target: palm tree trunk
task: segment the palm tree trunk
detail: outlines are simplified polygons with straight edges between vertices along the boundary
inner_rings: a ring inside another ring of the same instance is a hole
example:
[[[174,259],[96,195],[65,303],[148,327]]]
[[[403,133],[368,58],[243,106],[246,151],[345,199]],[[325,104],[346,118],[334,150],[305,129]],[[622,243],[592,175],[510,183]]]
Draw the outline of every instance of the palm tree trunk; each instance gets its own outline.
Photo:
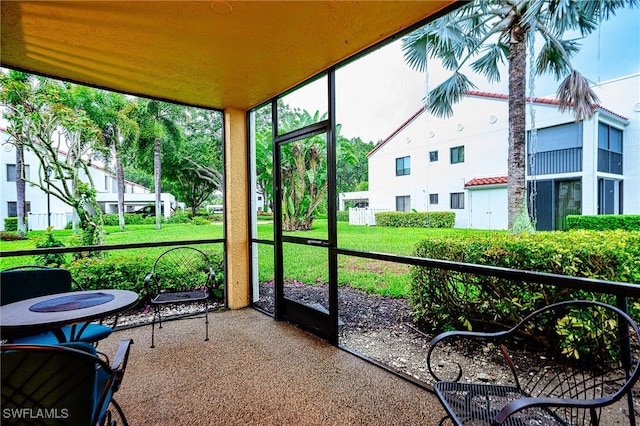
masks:
[[[118,204],[119,226],[120,230],[124,230],[125,226],[124,211],[124,196],[125,188],[124,177],[124,173],[121,156],[118,148],[115,149],[116,174],[118,197]]]
[[[156,230],[161,229],[161,216],[162,212],[161,203],[161,150],[160,139],[156,137],[154,148],[154,173],[155,195]]]
[[[520,26],[514,26],[511,31],[511,42],[509,50],[509,139],[508,166],[508,226],[511,230],[516,217],[523,211],[526,194],[525,180],[526,166],[525,152],[526,146],[526,64],[526,55],[525,32]]]
[[[23,167],[24,169],[23,157],[24,149],[22,144],[18,143],[16,146],[16,164],[15,171],[16,193],[17,223],[17,231],[19,235],[26,235],[27,232],[25,219],[26,215],[25,190],[25,182],[23,179]]]

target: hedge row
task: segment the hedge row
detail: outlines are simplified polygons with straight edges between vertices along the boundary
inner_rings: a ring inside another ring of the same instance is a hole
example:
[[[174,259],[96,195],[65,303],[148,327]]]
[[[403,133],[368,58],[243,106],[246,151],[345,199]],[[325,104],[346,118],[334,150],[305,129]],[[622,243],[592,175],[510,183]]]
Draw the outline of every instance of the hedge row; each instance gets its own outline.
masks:
[[[453,228],[455,221],[455,213],[448,211],[446,212],[381,212],[375,214],[376,225],[380,226],[397,227],[410,227],[433,228]]]
[[[134,255],[122,253],[104,252],[100,256],[84,258],[74,260],[68,268],[74,277],[82,286],[86,290],[96,290],[108,288],[115,289],[122,289],[134,291],[144,297],[146,293],[144,286],[144,279],[151,270],[157,255]],[[222,287],[224,279],[223,257],[220,252],[206,252],[209,257],[216,275],[216,285]]]
[[[435,237],[418,243],[413,254],[419,257],[447,260],[457,262],[493,266],[631,283],[640,283],[640,232],[616,231],[582,231],[560,233],[510,234],[472,235],[449,237]],[[491,329],[508,327],[518,322],[524,314],[560,300],[583,298],[615,303],[615,297],[590,293],[583,290],[560,289],[552,286],[432,268],[414,267],[412,271],[412,282],[409,296],[414,320],[432,326],[435,330],[464,329]],[[640,314],[640,302],[631,306],[632,313]]]
[[[568,229],[579,229],[603,231],[606,230],[614,230],[618,229],[632,231],[640,231],[640,215],[568,215],[566,221]]]
[[[190,214],[179,211],[176,211],[169,219],[161,218],[161,223],[192,223],[197,225],[208,224],[214,221],[222,221],[223,215],[221,214],[210,214],[202,216],[199,215],[194,217]],[[135,225],[146,224],[150,225],[155,224],[155,216],[142,217],[140,214],[124,213],[125,225]],[[109,214],[103,216],[103,224],[106,226],[119,226],[119,214]]]
[[[4,219],[4,230],[9,232],[13,232],[17,231],[18,222],[18,218],[16,217],[8,217]],[[25,224],[26,226],[27,219],[26,217],[25,220]]]

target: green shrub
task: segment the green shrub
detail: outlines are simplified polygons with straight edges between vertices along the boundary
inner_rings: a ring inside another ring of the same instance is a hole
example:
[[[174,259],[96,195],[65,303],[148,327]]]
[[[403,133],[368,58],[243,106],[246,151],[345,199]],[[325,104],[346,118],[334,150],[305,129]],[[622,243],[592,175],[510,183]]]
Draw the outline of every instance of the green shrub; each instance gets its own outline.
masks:
[[[273,214],[272,212],[258,211],[257,214],[257,219],[260,220],[272,220],[273,218]]]
[[[5,231],[10,231],[14,232],[17,231],[17,217],[8,217],[4,219],[4,227]]]
[[[155,224],[156,220],[155,216],[150,216],[144,217],[140,214],[128,213],[124,215],[125,217],[125,224],[130,225],[154,224]],[[162,217],[160,222],[164,222],[164,217]]]
[[[191,222],[191,216],[190,214],[178,209],[171,216],[168,220],[167,222],[170,223],[178,224],[182,224]]]
[[[596,230],[600,231],[622,229],[620,230],[636,231],[640,231],[640,215],[568,215],[566,221],[568,229],[575,229]]]
[[[107,214],[103,215],[103,225],[106,226],[118,226],[119,224],[119,215],[117,214]]]
[[[434,228],[453,228],[455,221],[455,213],[449,211],[445,212],[381,212],[375,214],[376,221],[376,225],[380,226],[397,227],[411,227]]]
[[[440,259],[457,262],[493,266],[631,283],[640,283],[640,232],[610,231],[570,231],[566,232],[539,232],[535,234],[501,234],[456,236],[456,238],[436,237],[419,242],[416,246],[414,255],[418,257]],[[502,278],[432,268],[414,267],[412,271],[412,285],[409,296],[414,320],[430,325],[436,330],[459,329],[487,329],[489,325],[500,328],[511,326],[520,320],[523,314],[560,300],[580,298],[603,301],[615,304],[615,297],[606,295],[598,295],[581,290],[564,289],[542,284],[528,283]],[[631,308],[638,312],[635,305]]]
[[[12,232],[16,232],[18,229],[18,218],[16,217],[8,217],[4,219],[4,230],[7,231]],[[28,219],[29,218],[25,217],[25,226],[28,230]]]
[[[59,267],[66,264],[66,256],[62,253],[50,253],[48,254],[36,255],[34,258],[37,265],[56,267]],[[53,227],[48,227],[45,234],[39,238],[36,244],[36,248],[45,248],[64,247],[63,243],[55,238],[52,231]]]
[[[209,225],[211,224],[210,220],[206,217],[200,216],[196,216],[192,218],[191,223],[194,225]]]
[[[347,211],[338,211],[336,214],[336,220],[339,222],[349,222],[349,212]]]
[[[150,216],[144,217],[140,214],[129,213],[125,213],[124,216],[125,221],[125,225],[141,225],[146,224],[150,225],[155,224],[155,216]],[[103,216],[103,222],[105,226],[119,226],[119,214],[108,214]],[[163,216],[160,222],[183,223],[187,223],[190,221],[182,222],[175,222],[167,221]]]
[[[27,237],[19,234],[14,231],[10,232],[4,231],[0,231],[0,240],[3,241],[12,241],[25,240],[29,238]]]
[[[221,222],[223,219],[223,214],[219,213],[212,213],[208,215],[207,216],[210,222]]]

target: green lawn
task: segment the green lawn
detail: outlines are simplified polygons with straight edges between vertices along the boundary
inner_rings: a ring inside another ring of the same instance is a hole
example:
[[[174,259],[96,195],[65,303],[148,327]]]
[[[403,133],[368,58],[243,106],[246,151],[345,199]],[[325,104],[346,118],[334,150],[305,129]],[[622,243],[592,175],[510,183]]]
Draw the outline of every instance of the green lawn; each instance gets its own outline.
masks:
[[[487,233],[482,231],[450,229],[397,228],[353,226],[345,222],[338,222],[338,246],[343,249],[348,249],[404,255],[410,255],[417,241],[439,235],[457,235],[469,233]],[[397,297],[406,295],[409,288],[408,268],[403,265],[344,256],[338,258],[339,273],[338,280],[340,285],[349,285],[385,295]],[[156,231],[154,225],[129,225],[124,232],[115,227],[105,227],[104,244],[110,245],[117,244],[223,238],[223,229],[220,222],[208,225],[176,224],[163,224],[162,229]],[[285,266],[284,271],[287,279],[308,283],[327,282],[327,258],[325,249],[309,246],[285,244],[284,251]],[[261,244],[258,250],[259,280],[268,281],[273,278],[273,246]],[[29,249],[35,248],[38,240],[44,235],[45,231],[33,231],[28,234],[29,239],[20,241],[0,241],[0,250],[7,251]],[[320,219],[315,221],[312,231],[289,233],[293,235],[311,238],[327,238],[327,221]],[[0,259],[0,270],[11,266],[34,263],[33,257],[5,258]],[[266,240],[273,240],[273,223],[259,221],[258,226],[258,238]],[[54,236],[66,246],[74,246],[74,237],[71,230],[54,231]],[[167,248],[128,250],[126,255],[160,253]],[[120,251],[111,251],[108,256],[118,256]]]

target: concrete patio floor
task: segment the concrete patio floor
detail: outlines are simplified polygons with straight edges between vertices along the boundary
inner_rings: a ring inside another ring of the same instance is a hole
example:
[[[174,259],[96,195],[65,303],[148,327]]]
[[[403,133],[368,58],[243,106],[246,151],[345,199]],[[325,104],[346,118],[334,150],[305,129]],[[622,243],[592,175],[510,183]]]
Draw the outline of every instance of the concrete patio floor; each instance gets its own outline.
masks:
[[[131,425],[436,425],[444,415],[444,411],[433,394],[287,323],[277,322],[256,310],[248,309],[210,313],[210,341],[204,341],[204,315],[169,322],[160,330],[156,329],[156,348],[150,349],[151,325],[117,331],[99,344],[98,350],[112,356],[120,340],[130,338],[134,340],[124,381],[116,396]]]

